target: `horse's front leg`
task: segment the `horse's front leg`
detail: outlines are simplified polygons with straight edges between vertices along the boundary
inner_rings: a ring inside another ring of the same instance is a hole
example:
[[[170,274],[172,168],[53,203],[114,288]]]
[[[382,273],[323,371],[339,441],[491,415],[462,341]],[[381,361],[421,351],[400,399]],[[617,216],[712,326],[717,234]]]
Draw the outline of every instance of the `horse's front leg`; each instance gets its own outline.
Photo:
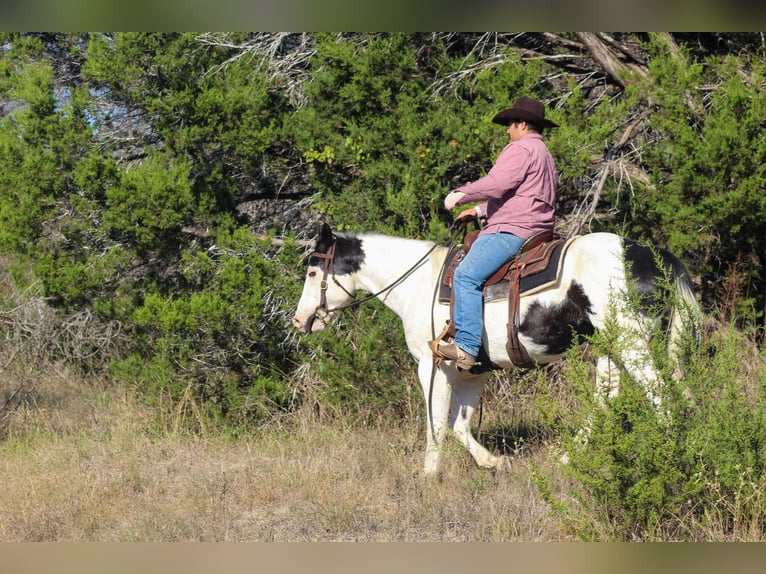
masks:
[[[507,465],[507,459],[493,454],[477,441],[473,434],[471,427],[472,418],[475,413],[489,375],[488,373],[473,375],[462,372],[455,379],[453,385],[453,408],[451,413],[450,424],[456,437],[467,449],[479,467],[492,469]]]
[[[441,459],[441,451],[446,435],[452,397],[452,384],[443,370],[435,367],[429,353],[420,360],[418,370],[419,379],[423,390],[426,408],[426,446],[424,468],[425,476],[435,475],[439,471]]]

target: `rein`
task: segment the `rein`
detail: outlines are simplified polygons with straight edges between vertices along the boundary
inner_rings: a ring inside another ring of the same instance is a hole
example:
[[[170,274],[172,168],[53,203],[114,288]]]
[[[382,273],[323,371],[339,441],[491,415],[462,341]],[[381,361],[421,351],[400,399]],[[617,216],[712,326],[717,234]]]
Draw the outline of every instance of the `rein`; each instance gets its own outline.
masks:
[[[453,243],[460,230],[454,221],[446,233],[411,267],[391,283],[377,292],[352,301],[349,303],[328,309],[326,295],[331,267],[333,271],[331,277],[334,283],[350,296],[354,296],[336,279],[334,272],[335,249],[337,240],[335,239],[326,253],[313,252],[311,256],[326,260],[320,287],[320,302],[314,314],[322,320],[330,313],[356,307],[367,301],[375,298],[399,285],[412,274],[451,233],[449,244]]]
[[[416,270],[448,236],[450,242],[444,245],[453,245],[461,229],[465,231],[466,222],[456,219],[438,241],[426,252],[424,256],[403,274],[390,284],[376,293],[368,295],[360,299],[354,300],[347,304],[338,306],[332,309],[327,308],[326,292],[328,287],[328,279],[331,267],[334,268],[335,250],[337,239],[334,239],[327,253],[313,252],[312,256],[325,260],[323,276],[320,286],[320,302],[315,311],[308,321],[308,330],[311,331],[311,324],[318,317],[323,323],[329,313],[339,311],[358,306],[367,301],[376,297],[400,284]],[[428,410],[432,413],[432,403],[433,383],[437,365],[435,356],[434,364],[431,370],[428,397]],[[344,292],[353,297],[337,280],[333,271],[332,279]],[[432,435],[436,436],[432,417],[428,417]],[[435,305],[438,283],[435,288],[432,305]],[[432,319],[432,333],[434,328]]]

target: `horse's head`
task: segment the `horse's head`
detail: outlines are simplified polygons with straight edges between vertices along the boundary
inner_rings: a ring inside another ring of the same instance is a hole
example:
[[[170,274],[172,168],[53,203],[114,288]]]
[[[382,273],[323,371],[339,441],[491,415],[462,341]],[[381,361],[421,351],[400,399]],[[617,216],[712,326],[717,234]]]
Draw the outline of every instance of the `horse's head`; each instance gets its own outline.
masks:
[[[315,248],[309,259],[303,290],[293,321],[294,326],[302,332],[308,333],[322,330],[333,318],[338,310],[349,304],[353,298],[356,290],[353,274],[359,271],[363,257],[360,239],[351,237],[339,237],[334,235],[328,224],[322,224]]]

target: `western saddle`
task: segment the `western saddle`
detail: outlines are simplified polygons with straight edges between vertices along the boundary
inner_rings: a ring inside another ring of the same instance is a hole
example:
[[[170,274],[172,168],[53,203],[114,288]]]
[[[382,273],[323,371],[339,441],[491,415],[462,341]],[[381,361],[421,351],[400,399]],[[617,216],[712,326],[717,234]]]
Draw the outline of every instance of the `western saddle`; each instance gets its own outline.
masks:
[[[565,239],[555,238],[552,231],[543,231],[534,235],[523,244],[518,254],[500,267],[483,285],[484,302],[507,297],[509,302],[509,315],[506,347],[510,358],[515,365],[522,368],[531,368],[536,365],[518,339],[520,294],[522,289],[521,280],[541,273],[552,267],[555,272],[563,250]],[[440,340],[452,340],[456,333],[454,326],[454,297],[453,282],[455,270],[468,252],[479,234],[479,229],[465,233],[463,244],[453,248],[446,258],[440,280],[439,299],[440,303],[450,303],[450,319],[442,333],[432,342],[432,350],[438,358],[437,347]]]

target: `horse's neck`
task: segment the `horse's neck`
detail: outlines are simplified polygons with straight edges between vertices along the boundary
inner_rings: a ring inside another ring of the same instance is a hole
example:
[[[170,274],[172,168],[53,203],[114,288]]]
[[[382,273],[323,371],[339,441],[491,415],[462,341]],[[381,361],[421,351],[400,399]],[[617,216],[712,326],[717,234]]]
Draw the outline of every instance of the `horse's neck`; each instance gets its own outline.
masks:
[[[360,288],[371,293],[378,293],[385,290],[379,297],[388,307],[401,317],[411,305],[424,296],[429,297],[433,292],[433,286],[439,271],[431,260],[435,257],[444,259],[441,250],[430,253],[433,243],[425,241],[375,235],[364,238],[363,245],[366,257],[358,279]],[[396,283],[392,289],[385,289]]]

